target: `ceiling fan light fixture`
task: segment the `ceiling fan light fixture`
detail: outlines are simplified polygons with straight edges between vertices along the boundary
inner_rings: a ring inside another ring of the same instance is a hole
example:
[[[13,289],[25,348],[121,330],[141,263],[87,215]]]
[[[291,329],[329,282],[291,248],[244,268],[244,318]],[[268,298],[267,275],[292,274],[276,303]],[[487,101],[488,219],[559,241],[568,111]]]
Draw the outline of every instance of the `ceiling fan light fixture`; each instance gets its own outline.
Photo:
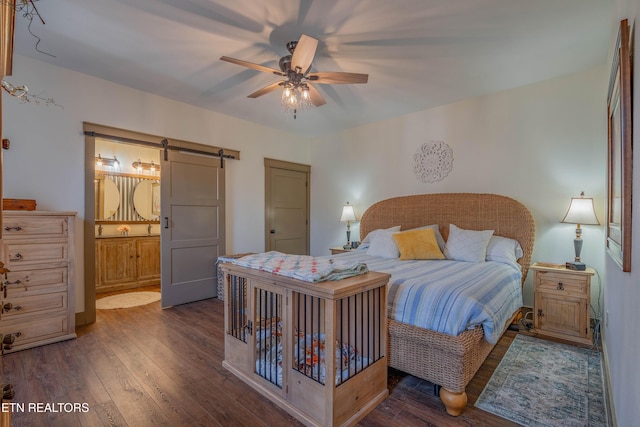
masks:
[[[309,87],[305,84],[304,84],[299,87],[300,95],[301,93],[299,104],[299,110],[307,110],[311,109],[312,105],[311,98],[309,91]]]
[[[310,73],[311,67],[318,45],[318,40],[303,33],[299,40],[287,43],[287,49],[290,54],[280,58],[279,63],[280,70],[254,63],[229,57],[223,56],[219,59],[238,65],[285,78],[281,81],[272,83],[250,94],[247,98],[256,98],[275,91],[282,85],[281,104],[286,113],[292,113],[295,119],[298,111],[311,109],[312,106],[320,107],[326,103],[323,97],[317,89],[308,82],[320,84],[346,84],[367,83],[369,75],[365,74],[338,72],[318,72]]]
[[[298,108],[298,97],[295,89],[290,83],[286,83],[283,90],[282,95],[281,101],[283,109],[287,113],[295,113]]]

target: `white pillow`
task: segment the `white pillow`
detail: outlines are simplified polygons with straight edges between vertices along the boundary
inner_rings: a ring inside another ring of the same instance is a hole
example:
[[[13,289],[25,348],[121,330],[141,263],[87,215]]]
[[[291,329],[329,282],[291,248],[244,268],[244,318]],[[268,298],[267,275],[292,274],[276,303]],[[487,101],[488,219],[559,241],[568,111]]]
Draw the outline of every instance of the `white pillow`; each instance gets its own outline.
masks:
[[[362,241],[361,244],[371,243],[375,236],[378,232],[386,230],[389,231],[396,232],[400,231],[401,227],[402,226],[394,226],[389,228],[382,230],[384,229],[376,229],[368,233]]]
[[[459,228],[450,223],[450,229],[448,239],[446,243],[444,254],[447,259],[460,261],[475,262],[485,262],[488,244],[493,234],[494,230],[485,230],[481,231],[471,230],[466,230]]]
[[[493,261],[503,263],[513,266],[520,271],[521,267],[517,262],[523,255],[523,251],[519,242],[513,239],[500,236],[492,236],[487,246],[486,261]]]
[[[400,258],[400,251],[395,241],[392,236],[400,230],[391,231],[387,230],[374,230],[377,231],[370,243],[367,251],[367,255],[376,256],[386,258]]]
[[[425,229],[426,229],[430,228],[434,230],[434,233],[439,247],[441,251],[444,251],[446,243],[439,230],[439,226],[437,224],[433,224],[431,225],[413,228],[412,229],[402,230],[403,232],[406,231]]]

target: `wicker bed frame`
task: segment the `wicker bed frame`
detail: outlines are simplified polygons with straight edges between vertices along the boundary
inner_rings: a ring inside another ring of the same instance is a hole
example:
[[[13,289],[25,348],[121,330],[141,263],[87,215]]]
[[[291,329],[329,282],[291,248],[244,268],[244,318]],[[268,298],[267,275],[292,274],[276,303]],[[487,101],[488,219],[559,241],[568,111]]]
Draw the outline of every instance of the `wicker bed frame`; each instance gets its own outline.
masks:
[[[360,224],[360,234],[362,239],[372,230],[400,225],[402,230],[438,223],[441,234],[447,240],[450,223],[464,229],[480,230],[494,230],[494,234],[515,239],[520,242],[524,255],[519,261],[522,267],[524,284],[531,258],[535,237],[535,226],[533,216],[527,208],[516,200],[503,196],[492,194],[453,193],[441,193],[396,197],[381,201],[370,206],[362,216]],[[449,415],[458,416],[467,404],[466,386],[494,347],[484,339],[483,329],[479,326],[472,330],[468,330],[455,337],[388,319],[388,364],[392,367],[441,386],[440,396]]]

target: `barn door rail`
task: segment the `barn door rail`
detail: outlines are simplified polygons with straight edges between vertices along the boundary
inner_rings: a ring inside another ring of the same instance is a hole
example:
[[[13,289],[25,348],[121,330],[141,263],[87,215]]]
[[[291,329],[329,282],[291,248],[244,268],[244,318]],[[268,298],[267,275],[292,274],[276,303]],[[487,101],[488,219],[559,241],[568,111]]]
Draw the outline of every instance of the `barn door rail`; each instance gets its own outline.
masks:
[[[225,153],[225,148],[220,148],[215,151],[217,147],[211,147],[211,150],[203,149],[199,149],[177,145],[172,145],[167,138],[162,139],[160,143],[119,136],[100,133],[93,131],[84,131],[84,135],[94,137],[112,140],[119,142],[136,144],[156,148],[164,149],[164,157],[165,161],[168,160],[168,150],[174,150],[188,153],[214,157],[219,157],[221,160],[221,167],[224,167],[224,159],[238,159],[235,154],[231,154]]]

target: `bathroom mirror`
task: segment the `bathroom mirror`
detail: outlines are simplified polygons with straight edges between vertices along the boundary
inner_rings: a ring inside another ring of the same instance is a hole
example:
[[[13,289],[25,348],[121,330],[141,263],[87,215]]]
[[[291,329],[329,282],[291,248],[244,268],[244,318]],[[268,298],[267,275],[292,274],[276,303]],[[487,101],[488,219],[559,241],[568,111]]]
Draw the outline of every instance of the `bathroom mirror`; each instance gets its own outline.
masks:
[[[120,192],[115,182],[106,176],[96,176],[94,181],[95,187],[95,208],[96,220],[105,220],[115,215],[115,214],[120,206]]]
[[[157,220],[160,214],[160,185],[158,182],[150,180],[141,180],[135,187],[133,195],[133,203],[135,211],[144,219],[149,220]]]

